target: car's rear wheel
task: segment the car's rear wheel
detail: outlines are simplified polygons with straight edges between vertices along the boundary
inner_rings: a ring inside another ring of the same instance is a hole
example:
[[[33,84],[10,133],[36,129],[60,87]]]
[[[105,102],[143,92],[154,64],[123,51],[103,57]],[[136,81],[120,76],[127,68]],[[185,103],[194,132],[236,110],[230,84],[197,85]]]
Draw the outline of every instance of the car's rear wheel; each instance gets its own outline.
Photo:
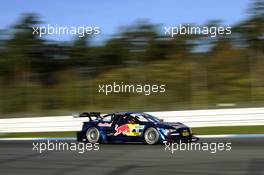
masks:
[[[88,142],[92,143],[96,143],[98,142],[100,137],[100,133],[98,129],[96,127],[92,127],[88,129],[86,133],[86,137]]]
[[[159,139],[159,133],[156,128],[151,127],[147,129],[144,134],[144,138],[146,143],[149,144],[154,144],[158,143]]]

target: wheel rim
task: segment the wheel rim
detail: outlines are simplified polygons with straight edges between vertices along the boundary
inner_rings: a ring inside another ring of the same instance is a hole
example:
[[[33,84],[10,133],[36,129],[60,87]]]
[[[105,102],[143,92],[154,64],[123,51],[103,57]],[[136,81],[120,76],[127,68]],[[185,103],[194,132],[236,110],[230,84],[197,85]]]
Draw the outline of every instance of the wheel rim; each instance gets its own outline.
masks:
[[[98,129],[94,128],[92,128],[88,130],[86,136],[87,136],[87,140],[92,143],[96,143],[99,139],[99,133]]]
[[[150,131],[148,134],[148,139],[151,141],[155,141],[156,137],[156,133],[154,131]]]
[[[153,144],[157,143],[158,139],[158,137],[159,137],[157,132],[155,128],[150,128],[150,129],[146,131],[145,136],[145,141],[149,144]]]

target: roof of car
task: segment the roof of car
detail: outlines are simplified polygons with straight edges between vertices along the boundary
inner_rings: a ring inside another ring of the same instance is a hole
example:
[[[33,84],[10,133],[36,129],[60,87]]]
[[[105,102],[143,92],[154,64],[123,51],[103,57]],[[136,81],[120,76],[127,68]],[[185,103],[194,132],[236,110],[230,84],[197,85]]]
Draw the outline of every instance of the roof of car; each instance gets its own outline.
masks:
[[[141,112],[117,112],[113,114],[120,115],[127,115],[134,114],[143,113]]]

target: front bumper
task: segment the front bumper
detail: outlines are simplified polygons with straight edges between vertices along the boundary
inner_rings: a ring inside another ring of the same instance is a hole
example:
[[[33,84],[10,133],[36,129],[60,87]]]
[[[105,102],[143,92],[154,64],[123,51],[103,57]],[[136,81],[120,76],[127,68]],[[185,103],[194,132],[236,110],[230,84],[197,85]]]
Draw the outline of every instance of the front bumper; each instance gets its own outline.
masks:
[[[180,142],[185,143],[196,142],[200,139],[199,138],[195,136],[186,137],[182,137],[178,136],[180,137],[172,137],[174,138],[170,137],[166,137],[164,140],[163,138],[163,142],[170,142],[175,143],[173,142],[178,142],[182,141]]]
[[[186,129],[179,130],[176,132],[169,133],[164,130],[162,131],[164,132],[161,131],[162,138],[163,142],[180,142],[180,141],[185,143],[196,142],[200,139],[199,138],[195,136],[191,133],[191,130],[187,128],[188,129],[184,128]]]
[[[199,141],[199,138],[195,136],[192,136],[191,142],[195,142]]]

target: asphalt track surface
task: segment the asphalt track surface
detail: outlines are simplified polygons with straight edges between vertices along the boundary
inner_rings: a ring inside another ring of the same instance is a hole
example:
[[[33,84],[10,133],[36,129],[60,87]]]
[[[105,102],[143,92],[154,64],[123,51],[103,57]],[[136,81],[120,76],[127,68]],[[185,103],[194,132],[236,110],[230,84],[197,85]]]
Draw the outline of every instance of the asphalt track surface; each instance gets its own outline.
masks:
[[[13,174],[20,175],[68,175],[73,174],[120,175],[126,174],[135,175],[147,175],[188,174],[196,174],[203,175],[207,174],[214,175],[228,174],[233,175],[259,175],[264,174],[264,138],[246,138],[240,139],[203,139],[199,142],[232,142],[232,150],[217,152],[213,154],[207,151],[177,151],[172,154],[169,150],[165,151],[165,145],[159,145],[125,144],[106,144],[100,145],[100,151],[91,151],[81,154],[72,151],[56,152],[48,152],[40,153],[32,150],[33,146],[31,141],[0,141],[0,175],[9,175]]]

